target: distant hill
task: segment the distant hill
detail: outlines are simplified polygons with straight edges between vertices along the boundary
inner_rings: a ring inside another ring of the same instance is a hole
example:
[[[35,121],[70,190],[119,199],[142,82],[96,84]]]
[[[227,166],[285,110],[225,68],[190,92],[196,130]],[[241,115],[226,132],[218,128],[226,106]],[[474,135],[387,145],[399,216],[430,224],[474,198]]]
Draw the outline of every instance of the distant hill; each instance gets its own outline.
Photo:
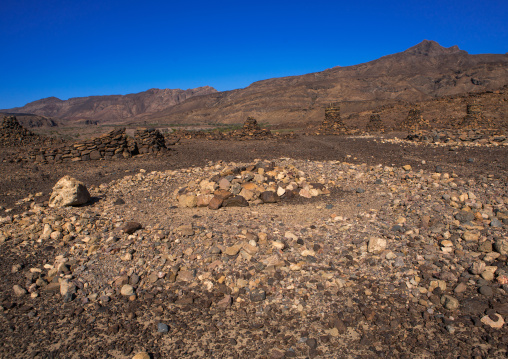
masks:
[[[218,92],[211,87],[206,86],[193,89],[184,90],[176,89],[151,89],[140,93],[124,95],[94,96],[73,98],[66,100],[61,100],[55,97],[51,97],[32,102],[24,106],[2,111],[13,113],[33,114],[60,119],[64,123],[82,124],[107,123],[121,123],[128,119],[135,117],[142,114],[145,115],[159,111],[180,103],[185,100],[193,97]]]
[[[248,116],[253,116],[261,122],[276,124],[281,123],[290,123],[295,124],[314,123],[323,119],[325,107],[329,102],[342,102],[342,112],[345,116],[389,105],[420,102],[440,97],[468,93],[476,93],[499,89],[508,83],[508,54],[493,54],[471,55],[455,46],[446,49],[435,42],[426,40],[421,43],[403,52],[386,56],[370,62],[353,66],[332,68],[321,72],[297,76],[272,79],[256,82],[246,88],[232,91],[216,93],[191,99],[160,112],[139,117],[147,122],[208,123],[220,122],[227,123],[240,123]]]
[[[157,91],[182,91],[178,90],[150,90],[140,94],[121,96],[100,96],[72,99],[62,101],[55,98],[44,99],[10,111],[21,111],[68,120],[84,119],[133,123],[190,124],[241,123],[250,115],[262,123],[279,124],[299,124],[316,123],[323,119],[325,106],[331,102],[341,102],[342,114],[346,117],[385,107],[402,106],[443,97],[470,93],[483,93],[500,89],[508,84],[508,54],[491,54],[471,55],[455,46],[445,48],[433,41],[425,41],[404,51],[362,64],[345,67],[336,67],[319,72],[296,76],[270,79],[256,82],[243,89],[220,92],[208,87],[191,90],[191,96],[179,95],[175,101],[164,97]]]

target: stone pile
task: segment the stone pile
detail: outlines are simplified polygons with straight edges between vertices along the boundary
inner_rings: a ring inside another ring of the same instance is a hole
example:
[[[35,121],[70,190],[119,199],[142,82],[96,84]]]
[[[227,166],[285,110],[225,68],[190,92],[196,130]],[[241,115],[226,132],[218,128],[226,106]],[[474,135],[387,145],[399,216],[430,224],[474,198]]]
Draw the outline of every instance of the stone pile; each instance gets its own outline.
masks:
[[[4,116],[0,129],[0,146],[10,146],[29,145],[35,143],[41,143],[41,137],[23,127],[18,121],[15,116]]]
[[[325,109],[325,117],[320,126],[316,134],[349,134],[349,130],[342,120],[340,112],[340,105],[337,103],[332,103],[327,107]]]
[[[157,130],[152,128],[146,129],[139,128],[135,132],[135,141],[137,145],[138,151],[140,154],[149,153],[156,153],[166,148],[165,139],[163,135]]]
[[[265,129],[261,129],[258,124],[256,119],[252,117],[248,117],[243,126],[240,130],[233,131],[229,134],[232,138],[239,139],[252,139],[269,138],[274,137],[270,130]]]
[[[466,146],[508,146],[508,138],[505,132],[501,130],[459,130],[442,129],[438,130],[417,131],[409,134],[406,139],[410,141],[431,144],[441,144],[451,146],[455,146],[459,145]]]
[[[381,119],[379,114],[372,114],[370,117],[369,121],[366,126],[366,131],[371,132],[385,132],[385,126],[382,120]]]
[[[479,129],[492,128],[492,122],[483,115],[482,110],[482,106],[474,102],[467,104],[466,112],[466,116],[458,123],[458,127],[464,129]]]
[[[330,194],[324,183],[309,183],[304,173],[292,166],[286,168],[274,165],[275,163],[260,162],[255,164],[239,167],[226,167],[219,170],[210,178],[191,183],[175,192],[174,196],[178,200],[181,207],[207,207],[215,210],[221,207],[245,207],[252,204],[275,203],[285,199],[289,199],[297,197],[310,198],[325,194]]]
[[[399,125],[399,130],[406,130],[411,132],[418,131],[424,129],[429,128],[429,123],[423,118],[422,111],[417,107],[410,109],[410,110],[406,119],[402,121]]]
[[[87,161],[93,160],[129,158],[140,153],[140,147],[144,153],[156,153],[166,148],[165,144],[161,140],[162,136],[158,130],[151,130],[147,131],[141,130],[136,131],[136,139],[132,139],[125,134],[125,128],[120,128],[93,139],[64,146],[51,148],[40,148],[30,151],[28,157],[28,161],[44,162]]]

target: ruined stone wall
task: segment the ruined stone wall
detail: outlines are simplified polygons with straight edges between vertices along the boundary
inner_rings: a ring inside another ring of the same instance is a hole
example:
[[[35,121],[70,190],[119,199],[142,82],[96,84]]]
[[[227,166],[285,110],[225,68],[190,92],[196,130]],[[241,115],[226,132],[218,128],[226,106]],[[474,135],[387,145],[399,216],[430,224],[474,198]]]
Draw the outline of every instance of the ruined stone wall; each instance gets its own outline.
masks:
[[[53,162],[101,160],[127,158],[140,153],[156,153],[166,148],[162,134],[156,130],[145,130],[139,129],[136,133],[135,139],[128,137],[125,133],[125,127],[111,132],[93,139],[59,147],[48,147],[35,149],[29,152],[28,160],[38,162]],[[138,151],[141,147],[142,151]]]
[[[135,137],[134,138],[137,145],[138,151],[140,154],[149,153],[156,153],[166,148],[164,136],[157,130],[152,128],[146,129],[138,128],[135,133]]]

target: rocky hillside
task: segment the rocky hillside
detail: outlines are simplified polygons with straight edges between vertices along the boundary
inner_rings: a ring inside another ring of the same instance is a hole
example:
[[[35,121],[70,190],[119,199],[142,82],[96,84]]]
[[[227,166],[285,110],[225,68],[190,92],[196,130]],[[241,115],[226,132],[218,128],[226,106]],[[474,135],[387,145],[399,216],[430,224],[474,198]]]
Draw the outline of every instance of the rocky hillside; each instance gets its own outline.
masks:
[[[446,49],[435,42],[427,40],[403,52],[391,55],[366,63],[353,66],[332,68],[321,72],[297,76],[272,79],[257,82],[244,89],[217,93],[194,98],[155,114],[146,115],[140,117],[150,122],[202,123],[237,123],[251,115],[260,121],[274,124],[281,123],[305,123],[322,121],[324,114],[323,108],[328,102],[342,101],[342,110],[345,115],[367,111],[386,105],[420,102],[444,96],[497,90],[508,83],[508,54],[493,54],[471,55],[455,46]]]
[[[143,114],[145,115],[155,113],[180,103],[185,100],[195,96],[205,95],[218,92],[211,87],[206,86],[193,89],[184,90],[176,89],[151,89],[140,93],[124,95],[96,96],[72,98],[64,101],[55,97],[51,97],[32,102],[22,107],[10,109],[9,112],[14,113],[28,113],[61,119],[65,123],[89,124],[121,122],[127,119]]]
[[[0,118],[12,116],[15,116],[20,124],[24,127],[29,128],[47,128],[54,127],[58,126],[58,122],[54,119],[43,116],[35,115],[31,114],[7,113],[0,112]]]

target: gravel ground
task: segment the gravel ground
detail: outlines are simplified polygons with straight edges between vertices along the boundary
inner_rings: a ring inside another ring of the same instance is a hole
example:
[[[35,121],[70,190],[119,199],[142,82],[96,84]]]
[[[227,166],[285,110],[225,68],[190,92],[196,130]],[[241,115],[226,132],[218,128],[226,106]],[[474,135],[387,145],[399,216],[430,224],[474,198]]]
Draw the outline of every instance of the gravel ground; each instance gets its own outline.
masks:
[[[360,357],[413,358],[484,358],[507,357],[507,334],[504,319],[508,314],[508,226],[507,147],[446,148],[400,143],[383,143],[376,138],[308,137],[284,141],[183,141],[167,156],[57,165],[2,163],[0,230],[0,353],[1,357],[66,358],[132,358],[143,353],[154,358],[287,358],[356,358]],[[224,207],[217,210],[182,207],[182,196],[207,193],[210,183],[238,185],[255,181],[264,189],[320,189],[308,197],[282,195],[274,204],[253,200],[248,207]],[[67,173],[87,184],[93,201],[81,207],[49,208],[46,202],[54,184]]]

